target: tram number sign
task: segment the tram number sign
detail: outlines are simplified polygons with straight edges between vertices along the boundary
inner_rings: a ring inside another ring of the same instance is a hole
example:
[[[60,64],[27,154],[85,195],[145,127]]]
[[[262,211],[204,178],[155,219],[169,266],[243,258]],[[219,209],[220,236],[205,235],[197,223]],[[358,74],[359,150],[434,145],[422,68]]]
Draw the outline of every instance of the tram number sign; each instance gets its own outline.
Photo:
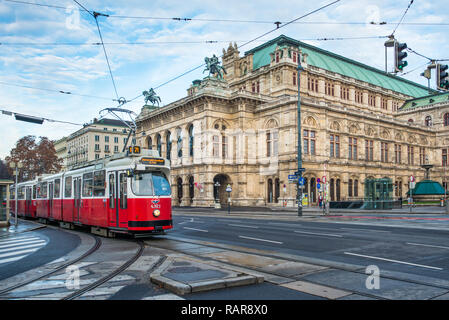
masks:
[[[143,158],[142,158],[140,162],[143,164],[152,165],[164,165],[166,160],[158,158],[153,158],[145,157]]]

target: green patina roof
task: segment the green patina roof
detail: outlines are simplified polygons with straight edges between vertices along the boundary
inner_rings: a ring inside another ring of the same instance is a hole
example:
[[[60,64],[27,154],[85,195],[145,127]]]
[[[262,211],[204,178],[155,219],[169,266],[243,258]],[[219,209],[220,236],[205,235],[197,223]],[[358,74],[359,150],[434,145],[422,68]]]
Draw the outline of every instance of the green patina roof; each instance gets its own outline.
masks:
[[[418,108],[424,106],[430,106],[430,105],[439,103],[444,102],[448,102],[449,104],[449,92],[444,92],[446,93],[441,93],[427,96],[419,98],[406,101],[402,107],[401,106],[400,110],[410,110],[416,108]]]
[[[402,78],[388,74],[383,71],[361,63],[333,53],[288,37],[282,35],[278,37],[246,52],[244,55],[253,54],[253,70],[270,64],[270,54],[274,51],[277,46],[281,46],[287,44],[299,47],[303,53],[308,54],[307,63],[313,66],[375,85],[413,97],[421,97],[432,93],[437,92],[424,86]]]
[[[444,195],[445,191],[441,184],[435,181],[429,180],[424,180],[419,182],[418,182],[412,192],[413,195]],[[406,193],[409,194],[409,192]]]

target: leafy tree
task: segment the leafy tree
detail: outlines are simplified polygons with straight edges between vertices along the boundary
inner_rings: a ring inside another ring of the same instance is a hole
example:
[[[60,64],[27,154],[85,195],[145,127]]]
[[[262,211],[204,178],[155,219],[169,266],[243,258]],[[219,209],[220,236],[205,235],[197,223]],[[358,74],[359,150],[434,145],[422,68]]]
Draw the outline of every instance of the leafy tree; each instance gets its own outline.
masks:
[[[18,180],[23,181],[35,179],[39,175],[46,173],[57,173],[61,168],[62,160],[57,157],[53,142],[46,137],[39,137],[39,142],[36,142],[36,137],[29,135],[18,140],[15,147],[11,150],[10,155],[5,159],[11,174],[15,175],[15,169],[11,169],[9,165],[12,162],[21,162],[24,167],[18,171]]]

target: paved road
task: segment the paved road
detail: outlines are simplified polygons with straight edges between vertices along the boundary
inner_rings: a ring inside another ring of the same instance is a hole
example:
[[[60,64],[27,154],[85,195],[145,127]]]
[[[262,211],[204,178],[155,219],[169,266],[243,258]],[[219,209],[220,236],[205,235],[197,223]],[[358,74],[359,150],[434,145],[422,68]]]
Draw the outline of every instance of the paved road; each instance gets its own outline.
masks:
[[[405,285],[402,283],[394,283],[398,278],[412,283],[417,282],[417,292],[410,291],[410,296],[417,299],[435,297],[447,293],[449,286],[449,247],[447,240],[449,233],[448,229],[436,230],[408,225],[403,221],[403,228],[398,224],[375,223],[354,224],[348,221],[335,221],[328,217],[327,221],[290,219],[286,220],[272,219],[243,218],[223,216],[201,216],[177,213],[174,218],[174,229],[169,235],[175,238],[200,240],[240,246],[272,252],[282,255],[301,257],[302,261],[339,268],[325,275],[321,274],[307,276],[305,279],[316,283],[329,284],[330,280],[337,287],[348,289],[352,286],[346,278],[350,276],[344,270],[358,270],[363,272],[369,265],[376,265],[380,270],[381,276],[394,279],[389,285]],[[363,291],[366,275],[361,275],[357,289]],[[437,287],[419,287],[419,284],[426,284]],[[384,284],[388,284],[387,279]]]

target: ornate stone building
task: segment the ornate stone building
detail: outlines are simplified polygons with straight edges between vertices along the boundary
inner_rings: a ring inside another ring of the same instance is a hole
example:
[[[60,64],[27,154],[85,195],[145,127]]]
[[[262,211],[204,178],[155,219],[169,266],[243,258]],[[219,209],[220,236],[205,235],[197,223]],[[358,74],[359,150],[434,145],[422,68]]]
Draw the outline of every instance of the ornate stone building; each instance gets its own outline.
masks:
[[[420,180],[425,176],[421,164],[432,163],[431,179],[444,182],[444,164],[449,144],[449,102],[446,94],[440,94],[423,86],[338,55],[284,36],[280,36],[248,51],[241,57],[235,44],[223,51],[222,63],[227,73],[223,81],[210,77],[194,81],[187,91],[187,96],[166,106],[150,110],[144,107],[136,121],[138,128],[135,138],[141,146],[159,150],[161,155],[170,159],[172,168],[173,205],[186,206],[212,206],[216,198],[224,204],[227,200],[226,185],[232,185],[232,205],[250,206],[279,205],[284,201],[293,207],[296,195],[296,185],[288,182],[288,176],[297,170],[297,119],[298,61],[304,69],[300,74],[302,141],[302,159],[307,181],[304,191],[314,203],[318,197],[317,178],[327,177],[331,200],[363,199],[365,179],[390,177],[395,185],[395,197],[406,196],[409,175],[413,174]],[[431,123],[426,122],[427,116],[431,116]]]

